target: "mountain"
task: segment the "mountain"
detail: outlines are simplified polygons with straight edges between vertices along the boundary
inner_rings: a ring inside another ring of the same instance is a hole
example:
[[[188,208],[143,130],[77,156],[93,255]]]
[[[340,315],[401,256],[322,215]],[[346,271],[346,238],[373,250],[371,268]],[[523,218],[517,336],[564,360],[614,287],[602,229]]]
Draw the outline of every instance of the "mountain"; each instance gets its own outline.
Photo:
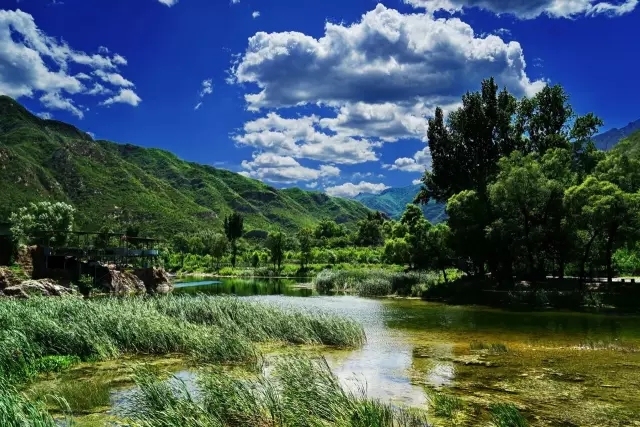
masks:
[[[94,141],[91,136],[68,124],[53,120],[41,120],[9,97],[0,95],[0,221],[7,218],[12,211],[32,201],[49,200],[63,201],[73,204],[78,210],[76,218],[80,228],[91,230],[99,228],[105,216],[117,206],[125,209],[142,224],[143,232],[169,235],[179,231],[193,231],[212,226],[221,227],[224,216],[235,210],[244,214],[247,229],[268,230],[275,225],[291,231],[303,226],[310,226],[327,217],[341,223],[352,224],[365,216],[369,210],[357,201],[331,197],[323,193],[292,189],[280,190],[230,171],[185,161],[166,151],[100,140]]]
[[[630,123],[626,126],[620,129],[615,128],[607,131],[594,137],[593,141],[597,148],[601,150],[609,150],[621,140],[629,136],[635,132],[640,130],[640,119]]]
[[[617,152],[621,154],[625,154],[633,159],[640,159],[640,129],[625,138],[613,147],[612,151]]]
[[[378,194],[360,194],[354,198],[371,209],[383,212],[391,217],[396,219],[400,218],[407,204],[413,203],[415,197],[418,193],[420,189],[420,185],[406,186],[408,187],[390,188]],[[446,220],[445,206],[432,201],[426,205],[422,205],[422,209],[426,218],[433,223],[437,223]]]

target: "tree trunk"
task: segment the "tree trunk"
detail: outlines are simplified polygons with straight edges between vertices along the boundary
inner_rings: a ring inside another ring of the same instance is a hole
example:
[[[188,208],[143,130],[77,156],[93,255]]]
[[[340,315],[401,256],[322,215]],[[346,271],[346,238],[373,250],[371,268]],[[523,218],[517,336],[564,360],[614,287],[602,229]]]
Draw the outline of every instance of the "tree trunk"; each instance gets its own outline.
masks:
[[[613,272],[612,259],[613,245],[615,238],[617,230],[617,226],[612,226],[607,241],[605,253],[606,260],[607,278],[607,282],[610,286],[613,282]]]
[[[597,235],[595,232],[586,245],[582,260],[581,259],[580,278],[580,282],[581,288],[584,288],[584,283],[586,276],[586,270],[585,268],[588,257],[589,257],[592,245]]]
[[[442,268],[442,270],[444,278],[445,284],[448,284],[448,280],[446,270],[446,268]]]

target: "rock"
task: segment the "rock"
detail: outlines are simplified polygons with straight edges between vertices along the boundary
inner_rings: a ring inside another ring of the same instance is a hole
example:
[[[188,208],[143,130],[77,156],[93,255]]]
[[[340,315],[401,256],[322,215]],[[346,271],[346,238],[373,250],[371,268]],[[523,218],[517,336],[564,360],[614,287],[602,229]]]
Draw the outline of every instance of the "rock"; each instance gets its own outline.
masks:
[[[11,287],[19,284],[21,282],[10,269],[5,267],[0,267],[0,291],[8,287]]]
[[[19,298],[27,298],[30,296],[54,296],[58,297],[77,294],[75,290],[60,285],[50,279],[41,279],[37,280],[26,280],[17,285],[10,286],[5,288],[1,291],[4,296]]]
[[[147,291],[145,285],[133,272],[115,270],[109,269],[107,274],[100,279],[99,286],[101,286],[107,291],[112,294],[118,295],[143,294]]]
[[[135,274],[144,284],[148,293],[168,293],[173,289],[173,285],[167,272],[163,268],[143,268],[135,270]]]

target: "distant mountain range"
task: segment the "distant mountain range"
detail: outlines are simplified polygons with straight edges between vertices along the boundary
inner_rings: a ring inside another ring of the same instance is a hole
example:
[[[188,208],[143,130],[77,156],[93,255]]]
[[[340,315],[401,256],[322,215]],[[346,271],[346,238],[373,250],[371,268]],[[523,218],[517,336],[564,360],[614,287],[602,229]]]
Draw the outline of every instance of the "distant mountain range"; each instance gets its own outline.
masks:
[[[622,139],[626,138],[635,132],[640,130],[640,119],[639,119],[630,123],[626,126],[620,129],[616,128],[611,129],[594,137],[593,140],[597,148],[604,151],[609,150]]]
[[[370,209],[376,210],[384,213],[395,219],[399,219],[404,211],[407,204],[413,203],[414,198],[418,193],[421,187],[420,185],[413,185],[405,187],[390,188],[378,194],[360,194],[354,198],[359,201]],[[432,201],[426,205],[422,205],[422,209],[426,218],[433,223],[438,223],[446,220],[445,205]]]

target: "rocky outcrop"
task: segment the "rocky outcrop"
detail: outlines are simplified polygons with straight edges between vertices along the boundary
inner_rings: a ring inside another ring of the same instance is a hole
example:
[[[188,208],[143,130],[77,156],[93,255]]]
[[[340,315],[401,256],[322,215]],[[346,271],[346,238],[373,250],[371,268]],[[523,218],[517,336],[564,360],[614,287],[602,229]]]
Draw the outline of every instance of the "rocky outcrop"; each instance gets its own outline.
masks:
[[[0,296],[19,298],[28,298],[31,296],[53,296],[57,297],[77,295],[77,292],[73,289],[62,286],[50,279],[41,279],[37,280],[27,280],[0,290]]]
[[[107,273],[101,277],[99,282],[97,285],[110,294],[119,295],[144,294],[146,291],[145,283],[133,273],[126,271],[121,271],[110,268]]]
[[[148,293],[168,293],[174,288],[169,276],[163,268],[144,268],[135,270],[135,275],[143,282]]]
[[[4,289],[8,287],[14,286],[20,283],[22,281],[8,268],[0,267],[0,293]]]

